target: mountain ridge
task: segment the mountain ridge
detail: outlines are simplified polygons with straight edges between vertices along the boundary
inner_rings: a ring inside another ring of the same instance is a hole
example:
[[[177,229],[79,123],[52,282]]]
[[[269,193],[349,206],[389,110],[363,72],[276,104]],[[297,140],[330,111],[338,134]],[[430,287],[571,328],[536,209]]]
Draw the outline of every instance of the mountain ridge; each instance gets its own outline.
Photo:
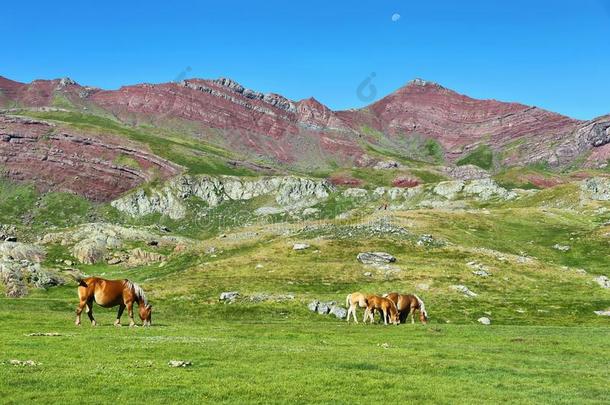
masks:
[[[67,134],[73,139],[90,138],[97,142],[70,143],[67,149],[77,156],[95,156],[92,145],[106,145],[108,150],[115,150],[107,142],[110,136],[129,150],[140,150],[153,159],[162,179],[186,171],[204,174],[213,166],[212,174],[218,171],[232,173],[237,166],[254,172],[303,173],[335,171],[339,169],[372,168],[390,159],[397,159],[403,164],[453,166],[471,162],[493,173],[504,168],[543,165],[555,170],[571,168],[606,168],[610,157],[610,116],[603,116],[590,121],[581,121],[539,108],[518,103],[475,99],[424,79],[415,79],[393,92],[361,109],[334,111],[313,97],[300,100],[291,100],[279,94],[258,92],[228,78],[210,79],[191,79],[157,84],[141,83],[108,90],[82,85],[68,78],[22,83],[0,76],[0,126],[2,162],[14,179],[44,183],[46,188],[68,183],[59,170],[52,179],[37,169],[39,160],[60,148],[49,148],[48,135],[58,143],[58,135]],[[134,174],[129,189],[153,178],[147,159],[138,160],[147,169]],[[124,155],[131,156],[136,152],[110,153],[101,167],[119,167]],[[28,139],[39,153],[31,153],[11,140]],[[28,124],[16,124],[9,118],[16,115],[39,120]],[[116,196],[105,184],[102,195],[93,193],[96,200]],[[129,145],[117,133],[131,137]],[[74,163],[74,159],[65,155],[64,160]],[[95,162],[85,159],[85,167]],[[108,185],[120,181],[115,178]],[[120,170],[110,176],[119,176]]]

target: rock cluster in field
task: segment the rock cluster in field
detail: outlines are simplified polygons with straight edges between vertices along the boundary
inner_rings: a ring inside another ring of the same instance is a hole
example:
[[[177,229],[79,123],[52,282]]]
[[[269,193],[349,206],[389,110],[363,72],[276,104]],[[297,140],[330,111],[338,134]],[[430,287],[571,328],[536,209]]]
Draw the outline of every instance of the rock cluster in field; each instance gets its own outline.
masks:
[[[344,308],[338,305],[335,301],[323,302],[316,300],[308,304],[308,309],[313,312],[324,315],[332,314],[339,319],[345,319],[347,316],[347,310]]]
[[[82,225],[72,230],[47,234],[42,238],[41,243],[45,244],[56,243],[63,245],[72,245],[72,255],[82,264],[93,264],[107,261],[116,264],[123,262],[133,266],[156,262],[163,261],[165,256],[138,248],[119,254],[110,252],[123,248],[125,241],[134,241],[143,242],[150,246],[190,246],[193,242],[187,238],[165,234],[161,235],[156,234],[150,229],[125,227],[118,225],[103,223],[91,223]]]
[[[44,250],[40,247],[35,245],[16,242],[0,242],[0,282],[5,285],[6,290],[5,292],[6,296],[14,298],[25,296],[28,292],[27,286],[30,285],[36,288],[47,288],[58,285],[64,284],[65,280],[55,272],[42,267],[40,263],[44,260],[45,254]]]

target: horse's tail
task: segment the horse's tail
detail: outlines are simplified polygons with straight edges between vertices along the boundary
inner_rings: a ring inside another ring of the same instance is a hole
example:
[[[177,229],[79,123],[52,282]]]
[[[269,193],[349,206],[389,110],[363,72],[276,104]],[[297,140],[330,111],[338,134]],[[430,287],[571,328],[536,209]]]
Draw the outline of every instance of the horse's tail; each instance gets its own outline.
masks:
[[[426,310],[425,305],[423,301],[419,296],[415,295],[414,296],[417,300],[419,304],[421,314],[422,312],[427,319],[428,317],[428,315]]]

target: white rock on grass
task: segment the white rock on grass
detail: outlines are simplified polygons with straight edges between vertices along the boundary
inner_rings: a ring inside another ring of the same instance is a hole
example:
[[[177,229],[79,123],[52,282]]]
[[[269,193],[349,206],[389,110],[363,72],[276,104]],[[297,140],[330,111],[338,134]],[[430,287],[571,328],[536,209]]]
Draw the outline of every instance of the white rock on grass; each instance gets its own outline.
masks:
[[[479,294],[477,294],[472,291],[467,287],[463,285],[455,285],[451,286],[451,288],[459,292],[460,292],[469,297],[475,297]]]
[[[599,310],[601,311],[594,311],[595,314],[599,316],[610,316],[610,310],[604,310],[606,311]]]
[[[477,320],[477,321],[482,324],[485,325],[489,325],[491,324],[491,320],[487,317],[482,317]]]
[[[228,292],[222,292],[220,295],[219,300],[222,301],[226,301],[231,302],[235,300],[235,299],[239,297],[239,292],[235,291],[232,291]]]
[[[188,367],[192,365],[192,362],[190,361],[176,360],[170,360],[168,363],[169,366],[175,368],[184,367]]]
[[[597,276],[599,277],[594,278],[594,281],[600,285],[601,287],[606,289],[610,288],[610,279],[607,277],[603,275]]]
[[[310,248],[310,245],[305,243],[295,243],[293,246],[293,250],[304,250]]]

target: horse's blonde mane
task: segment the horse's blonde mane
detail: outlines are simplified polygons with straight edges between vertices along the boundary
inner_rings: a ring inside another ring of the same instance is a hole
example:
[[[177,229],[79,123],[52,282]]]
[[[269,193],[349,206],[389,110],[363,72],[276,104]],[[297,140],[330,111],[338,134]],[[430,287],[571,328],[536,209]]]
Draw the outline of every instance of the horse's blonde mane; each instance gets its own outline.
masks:
[[[421,298],[416,295],[414,295],[418,302],[420,307],[420,311],[427,317],[427,313],[424,302],[421,299]]]
[[[134,283],[129,280],[126,280],[128,287],[130,287],[133,291],[135,295],[138,300],[142,300],[144,304],[144,306],[148,306],[148,301],[146,296],[143,290],[138,284]]]

